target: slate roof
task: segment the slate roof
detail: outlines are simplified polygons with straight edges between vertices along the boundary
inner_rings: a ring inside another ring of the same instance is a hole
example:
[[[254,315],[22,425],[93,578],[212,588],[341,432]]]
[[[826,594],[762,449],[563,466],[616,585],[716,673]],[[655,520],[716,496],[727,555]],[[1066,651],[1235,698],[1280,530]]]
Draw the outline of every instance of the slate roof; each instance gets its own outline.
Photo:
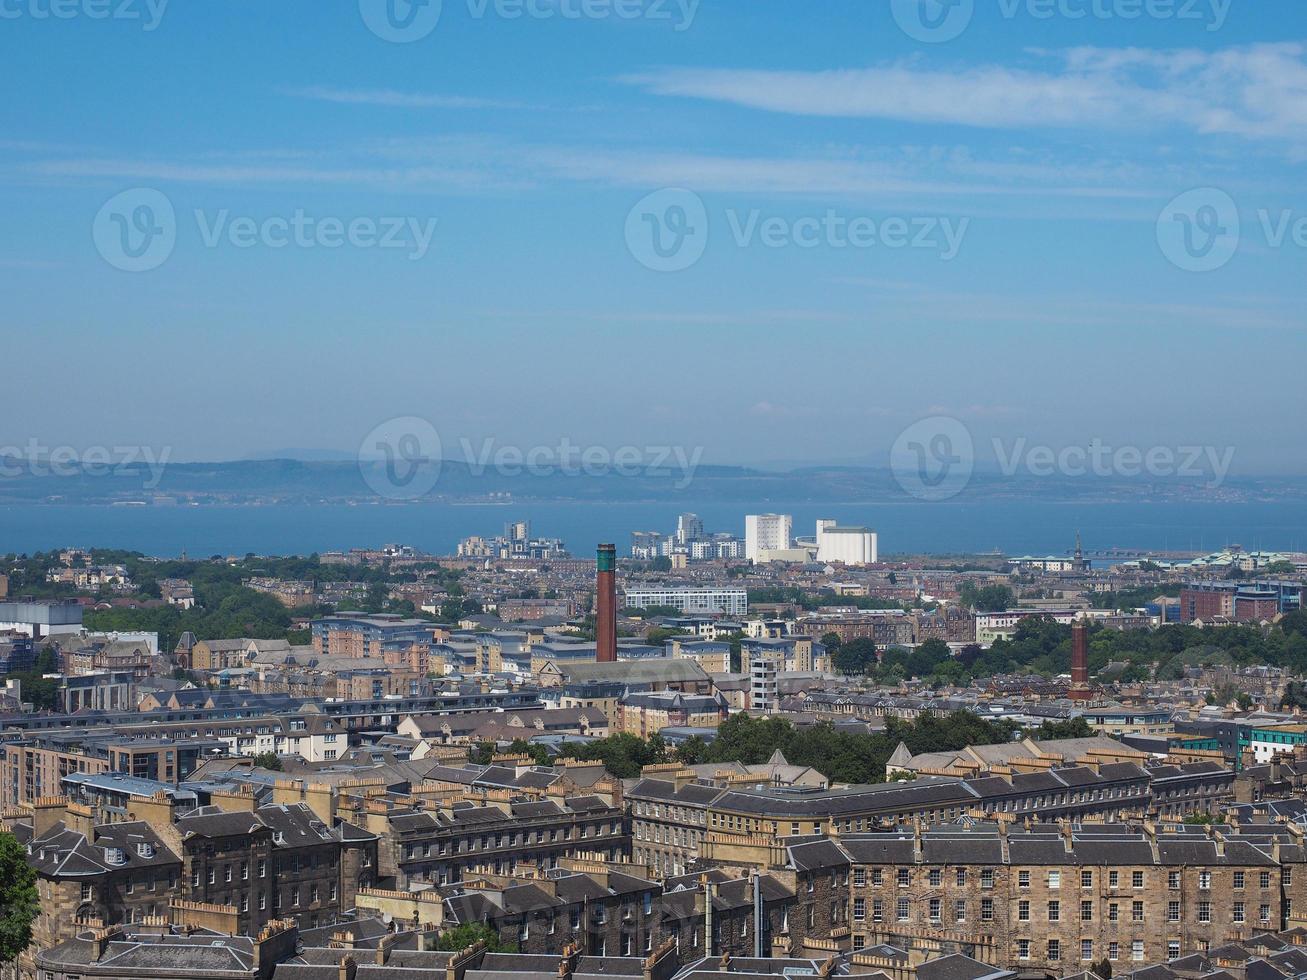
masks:
[[[180,858],[170,850],[150,826],[142,822],[127,822],[97,826],[94,840],[89,840],[81,833],[68,829],[61,821],[44,834],[29,841],[29,862],[39,874],[49,877],[82,877],[97,876],[122,868],[130,869],[180,864]]]
[[[952,954],[925,961],[917,966],[917,980],[1000,980],[1016,976],[1013,972],[990,965],[961,954]]]
[[[40,953],[44,965],[61,967],[71,972],[94,965],[94,970],[125,975],[137,974],[170,976],[201,975],[208,977],[249,976],[253,969],[253,942],[245,937],[220,937],[215,933],[201,931],[188,936],[176,935],[126,934],[110,942],[97,962],[94,954],[95,946],[87,933]]]
[[[1276,863],[1265,849],[1250,841],[1228,836],[1223,845],[1215,839],[1186,830],[1156,835],[1156,850],[1145,835],[1124,825],[1089,825],[1072,828],[1070,844],[1061,831],[1043,826],[1010,830],[1007,837],[1008,861],[1004,861],[1002,840],[992,824],[969,826],[955,825],[928,830],[920,836],[921,864],[998,866],[1007,863],[1012,865],[1173,866],[1210,866],[1269,867]],[[791,867],[800,871],[860,864],[915,864],[916,834],[902,830],[888,833],[862,833],[794,841],[788,845]]]
[[[253,813],[223,811],[213,807],[202,807],[178,819],[176,823],[179,832],[184,840],[191,836],[214,837],[247,836],[262,830],[263,826]]]

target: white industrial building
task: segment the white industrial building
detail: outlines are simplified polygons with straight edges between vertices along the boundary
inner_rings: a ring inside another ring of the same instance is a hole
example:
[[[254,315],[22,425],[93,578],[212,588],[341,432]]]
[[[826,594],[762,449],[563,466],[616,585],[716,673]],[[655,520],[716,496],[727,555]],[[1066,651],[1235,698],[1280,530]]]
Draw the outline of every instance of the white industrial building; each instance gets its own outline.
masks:
[[[833,520],[823,519],[816,522],[817,561],[842,563],[848,565],[872,564],[878,561],[877,533],[865,527],[840,526]]]
[[[36,639],[43,639],[47,637],[81,632],[83,607],[74,600],[19,600],[13,601],[0,601],[0,631],[12,630]]]
[[[709,588],[630,588],[624,592],[624,607],[629,608],[644,608],[652,606],[671,606],[686,614],[701,613],[717,613],[741,617],[747,613],[747,590],[742,588]]]
[[[760,562],[762,551],[785,551],[791,547],[792,537],[792,516],[787,514],[745,515],[745,559],[754,562]]]

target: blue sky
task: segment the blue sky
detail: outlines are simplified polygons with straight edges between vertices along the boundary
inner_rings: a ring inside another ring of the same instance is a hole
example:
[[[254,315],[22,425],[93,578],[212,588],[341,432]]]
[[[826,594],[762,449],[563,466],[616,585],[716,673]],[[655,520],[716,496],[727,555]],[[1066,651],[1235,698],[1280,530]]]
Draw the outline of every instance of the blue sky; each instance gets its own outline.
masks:
[[[397,415],[430,419],[448,448],[467,438],[507,445],[704,446],[706,461],[832,460],[883,464],[894,437],[923,415],[959,418],[983,446],[995,438],[1053,445],[1235,446],[1235,472],[1302,472],[1307,260],[1307,8],[1298,0],[976,0],[950,11],[914,1],[536,0],[529,10],[511,0],[444,0],[433,27],[430,8],[384,10],[385,0],[212,0],[76,0],[49,17],[50,0],[2,0],[0,42],[11,90],[0,109],[0,305],[11,384],[1,442],[169,446],[175,459],[235,458],[290,447],[353,451],[370,429]],[[132,235],[142,188],[173,208],[167,256],[147,271],[124,271],[112,235]],[[640,234],[673,233],[689,201],[692,250],[660,272]],[[313,237],[326,221],[393,233],[394,249],[367,237],[333,248]],[[1212,251],[1175,252],[1188,222],[1226,235]],[[317,231],[278,248],[297,213]],[[420,37],[382,38],[411,11]]]

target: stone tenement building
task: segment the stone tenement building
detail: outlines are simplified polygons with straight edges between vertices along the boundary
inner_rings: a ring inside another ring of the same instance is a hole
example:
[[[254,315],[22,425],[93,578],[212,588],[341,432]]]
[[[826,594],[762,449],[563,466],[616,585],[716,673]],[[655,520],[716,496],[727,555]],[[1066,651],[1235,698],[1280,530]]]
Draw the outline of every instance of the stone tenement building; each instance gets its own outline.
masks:
[[[416,980],[596,980],[607,976],[635,980],[715,980],[726,974],[738,980],[775,980],[782,977],[809,977],[819,980],[855,973],[829,956],[811,960],[752,959],[727,953],[708,956],[666,941],[646,954],[623,957],[610,952],[595,956],[578,944],[561,944],[549,955],[530,953],[490,953],[483,942],[455,952],[431,949],[429,933],[389,933],[379,919],[335,928],[300,933],[293,922],[275,922],[256,937],[225,937],[206,930],[171,927],[161,923],[129,928],[85,929],[76,938],[42,954],[38,962],[41,980],[134,980],[143,976],[178,980],[385,980],[395,976]],[[970,980],[984,975],[955,968],[953,957],[936,972],[898,971],[892,976],[865,969],[855,970],[870,980]],[[1000,973],[990,980],[1013,980]]]
[[[645,775],[625,795],[631,814],[632,856],[661,875],[679,875],[705,863],[772,868],[769,844],[778,838],[828,832],[853,833],[919,818],[931,824],[967,816],[1049,820],[1062,819],[1182,818],[1191,813],[1212,813],[1232,797],[1235,773],[1207,761],[1193,764],[1142,767],[1132,763],[1070,766],[1006,775],[987,775],[969,779],[923,776],[911,781],[827,789],[775,786],[747,778],[701,779],[694,770],[665,766],[647,767]]]
[[[1004,823],[879,834],[838,835],[788,846],[797,899],[789,923],[793,947],[855,952],[882,944],[934,943],[1002,967],[1072,974],[1104,959],[1120,965],[1162,962],[1267,931],[1301,925],[1307,898],[1307,857],[1300,830],[1283,825],[1249,826],[1244,833],[1228,835],[1186,825],[1132,827],[1116,824],[1009,829]]]
[[[721,871],[661,883],[647,879],[645,870],[629,865],[567,860],[559,871],[515,877],[485,877],[444,889],[442,926],[484,922],[496,930],[502,942],[516,947],[519,952],[545,954],[557,951],[565,943],[575,943],[593,955],[626,956],[647,954],[670,940],[685,955],[727,954],[746,957],[754,955],[754,883],[749,875]],[[774,938],[783,935],[795,893],[777,877],[762,875],[757,882],[763,905],[762,948],[769,956]]]
[[[210,921],[231,934],[253,935],[274,919],[292,918],[307,927],[330,923],[354,906],[357,889],[376,881],[377,837],[344,822],[329,825],[305,803],[257,805],[252,793],[213,794],[214,804],[177,815],[173,801],[163,795],[132,801],[116,823],[99,822],[92,808],[53,797],[26,807],[31,821],[7,817],[5,823],[29,849],[29,860],[37,872],[41,912],[34,926],[34,943],[43,948],[72,937],[79,922],[128,923],[170,917],[178,903],[207,907]]]
[[[403,891],[416,884],[451,884],[475,874],[505,874],[527,866],[543,871],[557,867],[562,858],[585,858],[608,861],[622,860],[630,851],[620,782],[607,775],[601,764],[581,763],[550,768],[534,766],[525,756],[499,756],[492,765],[448,765],[435,760],[277,780],[273,799],[278,803],[305,801],[324,822],[360,828],[379,840],[377,878]]]
[[[522,865],[544,870],[558,867],[564,857],[588,857],[608,861],[622,860],[630,851],[623,809],[596,795],[576,795],[554,799],[521,799],[508,790],[487,790],[480,805],[463,799],[438,801],[417,796],[373,796],[367,799],[342,801],[341,812],[382,839],[379,856],[381,873],[403,890],[417,883],[450,884],[479,873],[505,874]],[[429,792],[429,787],[417,787],[416,793]]]

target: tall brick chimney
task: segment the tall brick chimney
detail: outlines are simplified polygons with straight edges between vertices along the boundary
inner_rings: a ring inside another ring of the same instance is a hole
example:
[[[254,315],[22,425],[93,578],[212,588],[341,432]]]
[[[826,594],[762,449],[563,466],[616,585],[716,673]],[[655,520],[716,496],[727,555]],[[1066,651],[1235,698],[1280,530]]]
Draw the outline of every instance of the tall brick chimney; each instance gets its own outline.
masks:
[[[1084,622],[1077,620],[1072,626],[1071,689],[1068,696],[1077,700],[1088,700],[1091,696],[1087,655],[1087,629]]]
[[[610,663],[617,661],[616,627],[616,587],[615,576],[616,548],[614,544],[599,544],[597,551],[596,597],[596,636],[597,662]]]

